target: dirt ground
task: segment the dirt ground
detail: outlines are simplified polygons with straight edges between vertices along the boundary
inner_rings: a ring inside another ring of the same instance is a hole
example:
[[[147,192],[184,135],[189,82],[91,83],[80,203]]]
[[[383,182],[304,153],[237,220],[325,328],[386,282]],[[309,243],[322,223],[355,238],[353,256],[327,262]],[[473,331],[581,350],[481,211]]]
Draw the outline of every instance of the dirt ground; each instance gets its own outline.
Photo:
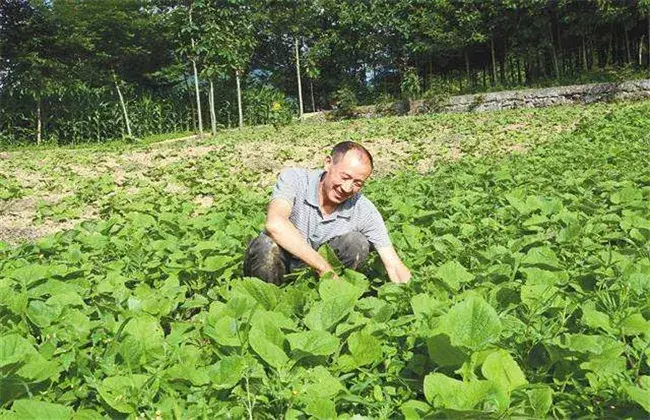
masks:
[[[54,150],[52,155],[43,152],[17,151],[0,153],[0,179],[14,180],[23,190],[22,197],[0,201],[0,240],[12,244],[28,241],[71,228],[82,221],[99,217],[97,209],[91,203],[78,211],[79,217],[61,221],[39,217],[39,205],[53,205],[72,194],[78,194],[79,186],[90,180],[109,176],[114,184],[114,194],[120,191],[134,195],[140,188],[158,182],[169,195],[187,193],[187,188],[164,177],[180,166],[186,169],[210,155],[225,162],[232,162],[231,173],[236,177],[245,169],[259,175],[256,187],[270,187],[283,167],[299,166],[315,168],[321,166],[331,146],[327,139],[320,140],[281,138],[270,141],[239,139],[221,144],[213,138],[201,139],[191,137],[151,145],[139,150],[123,152],[108,151],[90,152],[73,150]],[[451,133],[431,133],[432,138],[419,139],[413,142],[382,136],[364,138],[363,143],[373,155],[375,164],[374,179],[409,167],[423,173],[434,171],[438,162],[461,159],[465,154],[462,147],[463,136]],[[502,153],[524,153],[530,148],[528,144],[506,143],[499,145]],[[198,195],[192,201],[200,207],[210,207],[214,201],[212,196]],[[526,130],[526,123],[504,127],[505,132]],[[159,180],[154,180],[153,174],[158,174]]]

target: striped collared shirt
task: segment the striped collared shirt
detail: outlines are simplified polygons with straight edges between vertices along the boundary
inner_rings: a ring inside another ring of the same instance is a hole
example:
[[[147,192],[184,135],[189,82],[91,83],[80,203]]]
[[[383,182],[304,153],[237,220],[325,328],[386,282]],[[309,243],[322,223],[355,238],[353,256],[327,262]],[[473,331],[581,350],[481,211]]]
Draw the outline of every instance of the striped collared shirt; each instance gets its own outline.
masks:
[[[270,200],[285,199],[292,204],[290,219],[308,243],[315,249],[324,243],[337,236],[354,231],[361,232],[375,248],[390,246],[391,242],[385,224],[381,215],[372,202],[359,192],[339,205],[333,213],[328,215],[323,215],[319,206],[318,191],[320,181],[325,172],[324,170],[310,170],[302,168],[287,168],[280,173]]]

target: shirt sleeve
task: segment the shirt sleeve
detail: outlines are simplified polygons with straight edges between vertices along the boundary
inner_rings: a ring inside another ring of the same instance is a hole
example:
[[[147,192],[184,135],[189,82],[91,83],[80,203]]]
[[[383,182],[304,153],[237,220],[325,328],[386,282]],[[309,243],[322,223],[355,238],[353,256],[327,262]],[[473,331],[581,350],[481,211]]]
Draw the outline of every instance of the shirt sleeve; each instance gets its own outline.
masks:
[[[289,168],[281,171],[280,175],[279,175],[273,191],[271,197],[270,201],[279,198],[285,199],[293,205],[295,202],[300,179],[298,171],[296,168]]]
[[[380,248],[393,245],[392,244],[383,218],[375,206],[367,198],[362,208],[362,214],[360,215],[359,230],[375,248]]]

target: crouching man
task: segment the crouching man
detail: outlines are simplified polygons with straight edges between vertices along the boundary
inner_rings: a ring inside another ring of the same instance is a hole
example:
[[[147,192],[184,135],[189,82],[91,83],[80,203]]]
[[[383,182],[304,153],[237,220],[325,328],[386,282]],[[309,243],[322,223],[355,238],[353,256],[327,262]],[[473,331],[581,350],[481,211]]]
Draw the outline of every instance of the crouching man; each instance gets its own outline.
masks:
[[[282,283],[285,274],[308,264],[319,276],[333,269],[317,251],[321,245],[327,243],[346,267],[356,269],[366,260],[372,247],[378,252],[391,281],[404,284],[410,280],[411,274],[392,246],[383,218],[372,202],[359,192],[373,170],[372,156],[361,144],[347,141],[336,145],[329,156],[325,157],[324,170],[312,170],[293,168],[283,170],[278,179],[270,201],[264,232],[249,244],[244,261],[244,274],[278,285]]]

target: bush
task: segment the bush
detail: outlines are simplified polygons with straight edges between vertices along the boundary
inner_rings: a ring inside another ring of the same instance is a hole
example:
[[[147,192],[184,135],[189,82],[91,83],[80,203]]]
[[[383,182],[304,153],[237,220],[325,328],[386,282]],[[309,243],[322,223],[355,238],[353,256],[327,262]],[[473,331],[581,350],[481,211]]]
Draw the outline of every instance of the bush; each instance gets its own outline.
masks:
[[[276,88],[267,84],[255,85],[245,90],[243,95],[244,109],[248,124],[255,125],[271,124],[277,128],[291,123],[295,112],[295,104]]]
[[[358,100],[354,91],[350,87],[346,86],[341,86],[337,91],[334,97],[335,103],[334,116],[337,118],[350,118],[355,116],[355,110],[358,104]]]
[[[405,72],[402,78],[401,87],[402,94],[404,99],[412,100],[418,98],[421,92],[420,78],[417,73],[417,71],[413,69],[409,69],[409,70]]]

